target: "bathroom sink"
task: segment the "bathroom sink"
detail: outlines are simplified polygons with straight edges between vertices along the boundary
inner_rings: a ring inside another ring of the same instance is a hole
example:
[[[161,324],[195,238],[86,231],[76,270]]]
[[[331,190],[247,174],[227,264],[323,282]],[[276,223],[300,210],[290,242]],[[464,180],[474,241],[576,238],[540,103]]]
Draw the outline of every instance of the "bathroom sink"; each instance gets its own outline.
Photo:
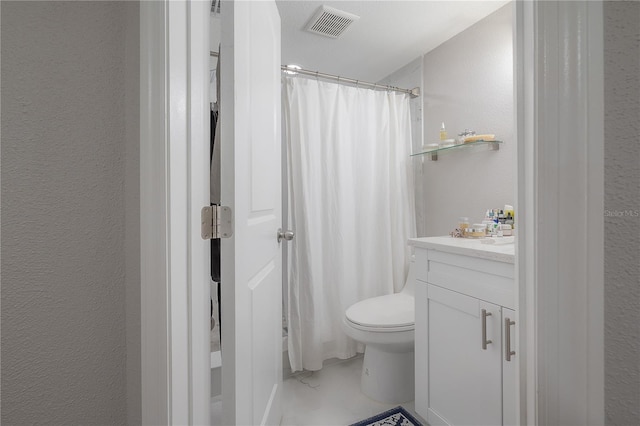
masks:
[[[515,240],[515,236],[510,236],[506,237],[490,237],[481,239],[480,242],[483,244],[490,244],[499,245],[514,244]]]

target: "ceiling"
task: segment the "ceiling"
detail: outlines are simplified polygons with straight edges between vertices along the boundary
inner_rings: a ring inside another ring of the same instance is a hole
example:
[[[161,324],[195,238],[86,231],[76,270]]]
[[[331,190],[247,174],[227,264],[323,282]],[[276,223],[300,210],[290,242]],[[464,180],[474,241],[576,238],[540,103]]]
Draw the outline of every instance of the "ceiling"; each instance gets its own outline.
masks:
[[[365,81],[377,82],[497,10],[508,2],[479,0],[471,1],[435,1],[425,0],[403,1],[338,1],[276,0],[282,23],[282,64],[295,64],[307,69]],[[322,4],[360,16],[339,38],[335,39],[310,33],[304,30],[307,23]]]

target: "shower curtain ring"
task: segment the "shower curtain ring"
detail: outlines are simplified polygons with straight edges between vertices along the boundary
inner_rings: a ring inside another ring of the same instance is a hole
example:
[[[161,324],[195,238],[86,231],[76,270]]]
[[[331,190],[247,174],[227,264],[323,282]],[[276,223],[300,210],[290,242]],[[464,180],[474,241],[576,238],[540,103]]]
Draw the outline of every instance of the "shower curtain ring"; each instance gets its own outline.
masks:
[[[318,80],[319,76],[319,71],[316,71],[315,76],[316,76],[316,80]]]

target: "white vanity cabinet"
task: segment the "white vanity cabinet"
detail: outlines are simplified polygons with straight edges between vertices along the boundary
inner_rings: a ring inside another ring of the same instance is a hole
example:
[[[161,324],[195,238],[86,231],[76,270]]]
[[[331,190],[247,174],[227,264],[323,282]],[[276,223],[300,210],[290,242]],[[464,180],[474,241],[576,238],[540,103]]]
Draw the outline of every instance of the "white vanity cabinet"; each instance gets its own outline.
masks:
[[[472,242],[445,237],[412,239],[410,243],[416,247],[416,280],[415,287],[416,315],[415,338],[416,382],[415,404],[417,412],[432,425],[516,425],[516,381],[515,326],[515,291],[512,247],[482,245],[477,241]],[[442,246],[443,243],[457,246]]]

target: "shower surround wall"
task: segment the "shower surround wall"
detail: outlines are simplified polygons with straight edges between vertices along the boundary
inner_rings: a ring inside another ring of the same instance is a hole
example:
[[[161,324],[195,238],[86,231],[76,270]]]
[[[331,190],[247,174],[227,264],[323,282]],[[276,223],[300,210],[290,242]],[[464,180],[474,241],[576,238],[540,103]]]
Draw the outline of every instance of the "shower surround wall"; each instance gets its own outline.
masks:
[[[423,61],[421,56],[379,82],[379,84],[411,89],[417,87],[421,88],[423,85]],[[415,206],[416,228],[417,236],[425,236],[426,216],[425,218],[426,206],[425,193],[423,189],[424,183],[422,176],[422,162],[412,160],[415,192]],[[422,96],[410,99],[411,133],[412,141],[411,152],[419,152],[423,143],[423,118],[422,113],[423,103]]]
[[[427,156],[414,157],[414,169],[420,182],[416,183],[416,205],[419,210],[417,228],[419,236],[447,235],[456,225],[460,216],[468,216],[475,222],[481,221],[487,208],[501,208],[506,204],[513,204],[515,197],[515,154],[513,58],[512,33],[512,5],[508,4],[424,55],[422,59],[422,76],[417,75],[415,61],[382,80],[386,84],[412,87],[422,81],[422,100],[423,138],[413,142],[414,150],[419,150],[422,144],[438,143],[440,126],[444,121],[450,139],[465,129],[472,129],[479,133],[495,133],[497,138],[504,141],[499,151],[491,151],[482,146],[472,150],[462,149],[440,154],[438,161],[430,161]]]
[[[2,111],[1,193],[2,199],[1,298],[1,423],[9,425],[32,424],[141,424],[140,391],[139,151],[139,8],[136,2],[1,2]]]

